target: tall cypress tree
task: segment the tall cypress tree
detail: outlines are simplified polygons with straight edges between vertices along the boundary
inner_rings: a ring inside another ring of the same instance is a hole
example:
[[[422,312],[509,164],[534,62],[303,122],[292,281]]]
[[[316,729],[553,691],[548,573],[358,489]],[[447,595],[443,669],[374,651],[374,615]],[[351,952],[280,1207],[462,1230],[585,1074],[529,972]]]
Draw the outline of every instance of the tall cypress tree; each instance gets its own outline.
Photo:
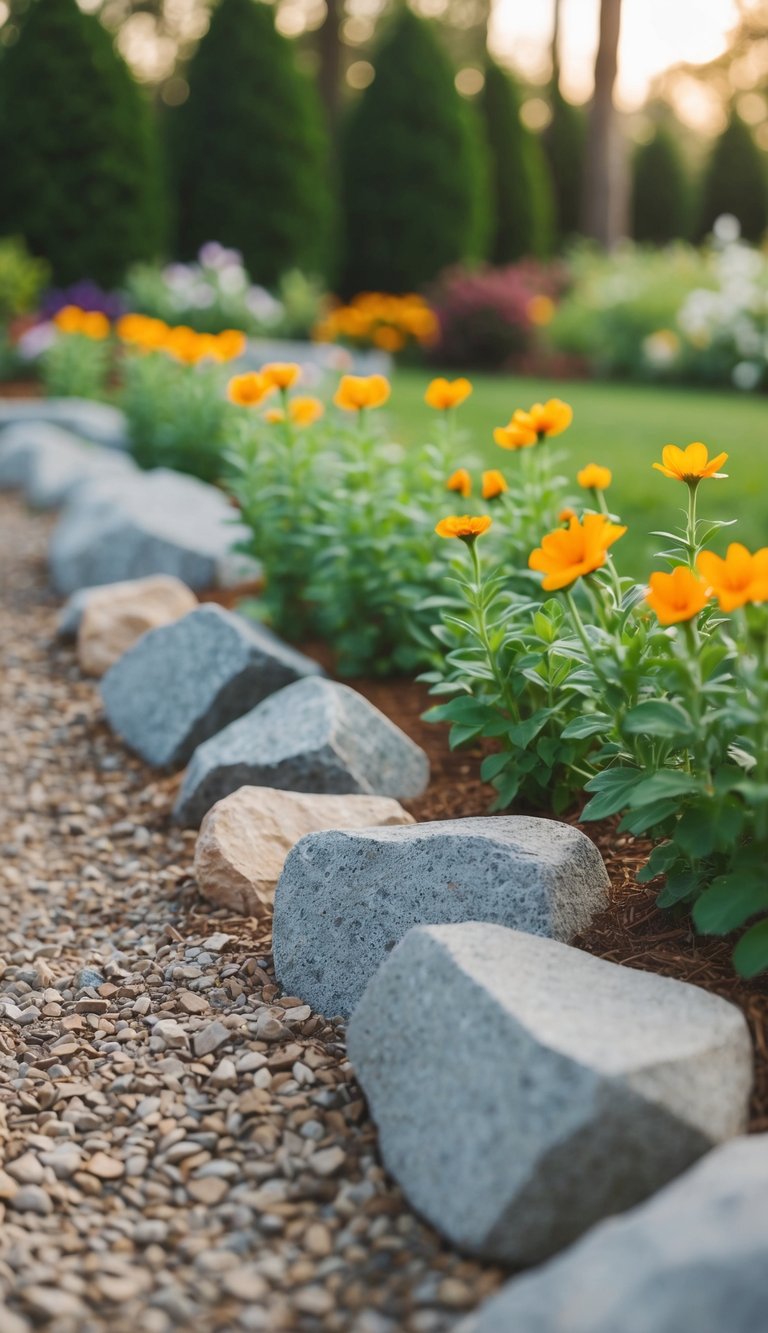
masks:
[[[742,234],[748,240],[759,241],[768,226],[768,161],[755,142],[750,130],[734,109],[725,130],[715,143],[704,175],[700,224],[701,235],[707,235],[719,215],[729,213],[735,215],[741,224]]]
[[[486,66],[481,104],[490,152],[492,193],[492,235],[489,257],[495,264],[504,264],[526,256],[544,257],[551,252],[554,208],[549,164],[539,142],[520,120],[520,98],[514,80],[497,64],[489,59]]]
[[[74,0],[32,0],[16,43],[5,52],[0,77],[0,230],[22,234],[32,250],[49,260],[55,281],[63,284],[89,277],[107,286],[117,284],[130,262],[154,257],[162,244],[165,216],[158,140],[149,105],[98,19],[81,11]]]
[[[581,230],[581,207],[585,153],[586,123],[584,111],[566,100],[555,83],[552,87],[550,97],[552,119],[542,138],[543,147],[549,162],[554,193],[556,235],[560,244]]]
[[[633,235],[637,241],[660,244],[688,236],[691,224],[691,190],[685,164],[675,136],[666,125],[660,125],[648,143],[638,146],[633,161],[632,211]]]
[[[272,7],[257,0],[221,0],[188,69],[189,98],[172,116],[169,131],[176,172],[179,246],[182,254],[190,257],[205,241],[216,240],[239,249],[254,280],[271,285],[293,266],[321,275],[327,272],[331,250],[332,202],[328,137],[316,89],[296,64],[293,47],[275,28]]]
[[[375,60],[376,77],[352,108],[345,129],[342,147],[346,242],[346,258],[342,286],[347,293],[372,288],[388,291],[406,291],[418,288],[451,263],[483,255],[487,237],[488,215],[487,151],[477,128],[477,114],[457,93],[450,63],[428,24],[403,5],[393,19]]]

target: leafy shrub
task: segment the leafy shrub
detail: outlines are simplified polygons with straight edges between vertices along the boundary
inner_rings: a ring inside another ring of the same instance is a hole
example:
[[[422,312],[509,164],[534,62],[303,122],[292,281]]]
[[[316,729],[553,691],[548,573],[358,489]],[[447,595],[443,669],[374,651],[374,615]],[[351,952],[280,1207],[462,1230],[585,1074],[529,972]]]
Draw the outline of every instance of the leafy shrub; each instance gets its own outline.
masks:
[[[554,314],[554,300],[561,282],[561,273],[556,269],[546,269],[532,262],[497,268],[453,268],[443,273],[428,293],[438,323],[438,333],[432,345],[432,353],[437,363],[449,366],[492,368],[508,367],[534,345],[538,327],[548,322]]]
[[[537,139],[523,124],[520,118],[520,100],[517,88],[511,76],[492,60],[486,63],[484,88],[479,100],[489,145],[492,201],[492,219],[489,258],[494,265],[502,265],[530,256],[545,257],[551,252],[553,237],[553,195],[548,161]]]
[[[766,156],[757,146],[749,128],[733,109],[727,127],[714,145],[704,176],[700,225],[702,235],[709,234],[720,215],[729,214],[737,218],[743,235],[747,240],[760,241],[768,225],[768,169]]]
[[[52,396],[68,396],[98,399],[105,396],[112,362],[111,327],[109,319],[101,311],[87,311],[75,306],[65,306],[54,316],[53,325],[56,332],[41,358],[41,377],[47,393]]]
[[[632,232],[636,241],[660,244],[689,236],[691,227],[691,188],[685,164],[675,136],[665,125],[658,127],[650,141],[636,148],[633,162],[632,203]]]
[[[30,255],[23,241],[16,237],[0,238],[0,326],[35,309],[48,276],[48,268],[45,262]]]
[[[375,59],[376,77],[353,106],[343,136],[343,182],[346,260],[340,289],[347,295],[372,289],[396,293],[417,290],[448,265],[485,253],[488,225],[487,161],[475,114],[456,92],[451,65],[427,23],[404,6],[397,11]]]
[[[49,259],[56,282],[67,283],[89,277],[109,286],[118,282],[130,262],[155,255],[160,246],[165,221],[157,138],[148,105],[98,19],[81,11],[74,0],[37,0],[26,9],[18,41],[4,52],[0,85],[0,158],[3,164],[3,187],[0,193],[0,228],[23,235],[32,251]]]
[[[190,257],[214,235],[225,245],[238,248],[254,281],[273,287],[286,272],[297,267],[311,273],[326,274],[331,258],[332,201],[328,145],[322,112],[312,84],[297,67],[292,44],[275,29],[272,7],[252,0],[222,0],[213,13],[210,26],[191,61],[188,72],[189,98],[171,116],[170,131],[178,188],[178,219],[180,254]]]

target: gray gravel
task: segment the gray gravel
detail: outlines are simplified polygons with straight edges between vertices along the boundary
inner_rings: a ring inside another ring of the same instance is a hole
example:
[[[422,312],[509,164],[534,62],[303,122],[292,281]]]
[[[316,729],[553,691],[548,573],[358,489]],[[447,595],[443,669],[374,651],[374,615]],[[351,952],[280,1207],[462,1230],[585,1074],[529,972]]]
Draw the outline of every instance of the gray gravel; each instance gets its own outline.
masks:
[[[79,675],[71,646],[53,645],[57,606],[45,591],[44,558],[49,520],[28,515],[14,499],[0,498],[0,748],[0,1316],[1,1333],[98,1333],[141,1333],[319,1330],[337,1333],[440,1333],[499,1286],[503,1274],[452,1253],[408,1208],[377,1162],[375,1133],[346,1059],[342,1028],[277,990],[264,925],[214,912],[198,897],[190,876],[195,835],[168,823],[179,778],[160,779],[124,751],[102,722],[97,688]]]

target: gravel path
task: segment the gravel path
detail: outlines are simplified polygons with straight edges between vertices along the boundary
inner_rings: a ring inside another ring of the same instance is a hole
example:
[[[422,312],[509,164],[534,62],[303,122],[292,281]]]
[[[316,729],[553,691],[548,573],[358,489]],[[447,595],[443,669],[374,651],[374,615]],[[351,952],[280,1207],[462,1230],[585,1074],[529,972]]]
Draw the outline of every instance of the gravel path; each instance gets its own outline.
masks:
[[[501,1274],[453,1254],[410,1212],[377,1163],[375,1134],[345,1058],[342,1030],[277,992],[266,933],[256,922],[213,913],[197,895],[189,875],[195,835],[169,828],[168,815],[178,779],[159,779],[124,752],[102,723],[97,688],[79,676],[72,650],[52,645],[56,607],[45,588],[44,553],[50,521],[28,515],[15,500],[0,499],[0,1331],[14,1333],[42,1327],[53,1333],[166,1333],[170,1330],[320,1330],[368,1333],[441,1333],[500,1283]]]

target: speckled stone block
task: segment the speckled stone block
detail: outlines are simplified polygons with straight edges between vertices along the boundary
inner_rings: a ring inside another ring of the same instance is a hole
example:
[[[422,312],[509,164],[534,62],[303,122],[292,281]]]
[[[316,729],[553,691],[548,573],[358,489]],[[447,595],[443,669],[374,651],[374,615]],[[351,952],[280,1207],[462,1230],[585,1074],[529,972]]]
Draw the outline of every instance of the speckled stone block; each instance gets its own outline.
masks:
[[[595,1223],[642,1201],[691,1165],[713,1145],[744,1131],[752,1079],[752,1046],[742,1011],[713,993],[664,977],[619,966],[559,942],[484,923],[419,927],[409,932],[371,981],[348,1026],[348,1053],[377,1125],[383,1161],[411,1202],[455,1247],[514,1266],[538,1262],[572,1242]]]
[[[100,685],[108,722],[127,744],[151,764],[159,766],[182,766],[198,746],[269,695],[301,677],[320,673],[320,665],[287,646],[268,631],[212,604],[205,604],[170,624],[148,631],[108,671]]]
[[[768,1304],[768,1265],[765,1260],[765,1239],[768,1234],[768,1134],[740,1138],[720,1147],[645,1204],[590,1231],[579,1243],[532,1274],[514,1279],[457,1329],[456,1333],[691,1333],[755,1333],[766,1327]]]
[[[598,848],[578,829],[556,821],[517,816],[429,822],[406,827],[316,833],[302,839],[288,856],[276,893],[273,938],[277,976],[288,993],[299,995],[321,1013],[349,1015],[377,967],[413,925],[482,920],[566,941],[588,926],[595,913],[607,906],[608,878]]]
[[[421,795],[429,778],[429,766],[425,753],[373,705],[349,687],[323,679],[311,678],[286,687],[197,749],[187,770],[174,812],[176,820],[197,828],[208,810],[218,801],[243,786],[258,786],[321,794],[367,794],[406,799]]]

